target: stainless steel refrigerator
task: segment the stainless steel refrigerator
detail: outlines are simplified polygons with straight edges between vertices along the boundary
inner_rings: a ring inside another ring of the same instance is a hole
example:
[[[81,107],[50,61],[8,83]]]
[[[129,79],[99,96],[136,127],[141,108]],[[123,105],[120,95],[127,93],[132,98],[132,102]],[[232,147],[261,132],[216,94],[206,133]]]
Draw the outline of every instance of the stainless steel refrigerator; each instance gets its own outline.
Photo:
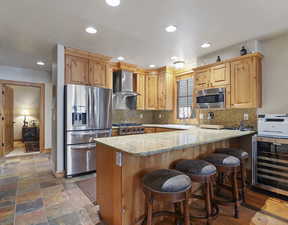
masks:
[[[66,85],[65,88],[65,140],[65,164],[66,176],[68,177],[94,171],[96,170],[96,145],[93,138],[111,136],[112,122],[112,89],[99,88],[90,86],[78,85]]]

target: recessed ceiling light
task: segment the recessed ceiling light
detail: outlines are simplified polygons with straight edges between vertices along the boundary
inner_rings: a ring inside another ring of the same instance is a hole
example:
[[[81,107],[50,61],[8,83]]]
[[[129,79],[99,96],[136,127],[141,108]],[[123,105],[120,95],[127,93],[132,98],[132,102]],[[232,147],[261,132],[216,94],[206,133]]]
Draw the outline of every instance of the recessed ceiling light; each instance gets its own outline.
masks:
[[[37,65],[42,66],[44,66],[46,64],[42,61],[37,61]]]
[[[208,48],[212,45],[210,44],[212,43],[206,42],[202,44],[201,47],[204,48]]]
[[[125,58],[121,56],[120,55],[117,59],[120,61],[123,61]]]
[[[120,0],[106,0],[106,2],[109,6],[116,7],[120,5]]]
[[[94,27],[87,27],[86,30],[86,32],[90,34],[94,34],[98,32],[97,31]]]
[[[151,68],[155,68],[155,65],[152,64],[148,66]]]
[[[177,27],[173,25],[170,25],[165,28],[166,32],[170,32],[168,33],[175,32],[177,29]]]

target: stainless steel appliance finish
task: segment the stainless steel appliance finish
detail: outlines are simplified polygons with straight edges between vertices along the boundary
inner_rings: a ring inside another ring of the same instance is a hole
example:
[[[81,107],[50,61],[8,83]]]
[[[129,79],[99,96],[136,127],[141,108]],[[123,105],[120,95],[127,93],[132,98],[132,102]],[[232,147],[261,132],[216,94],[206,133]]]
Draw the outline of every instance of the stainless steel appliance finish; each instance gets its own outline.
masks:
[[[140,95],[134,91],[133,84],[133,72],[122,70],[120,70],[113,73],[113,93],[115,93],[117,95],[135,96]]]
[[[112,125],[118,127],[118,132],[119,136],[129,135],[138,134],[144,134],[144,128],[142,124],[131,123],[128,123],[124,124],[114,124]]]
[[[268,138],[264,138],[256,136],[253,137],[252,146],[252,185],[256,187],[283,195],[288,196],[288,141],[282,139]]]
[[[112,122],[112,90],[108,89],[89,86],[75,85],[67,85],[65,88],[65,162],[66,176],[72,176],[83,173],[95,171],[96,166],[95,163],[96,149],[94,141],[94,138],[111,136]]]
[[[226,89],[224,88],[212,88],[210,89],[206,89],[198,91],[196,97],[197,108],[209,109],[218,108],[225,108],[225,103]]]

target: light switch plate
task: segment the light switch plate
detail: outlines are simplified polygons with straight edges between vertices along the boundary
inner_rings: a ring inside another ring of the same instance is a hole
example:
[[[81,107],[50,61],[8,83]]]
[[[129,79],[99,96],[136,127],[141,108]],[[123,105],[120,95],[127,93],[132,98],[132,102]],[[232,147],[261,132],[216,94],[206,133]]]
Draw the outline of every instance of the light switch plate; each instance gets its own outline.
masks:
[[[123,163],[123,156],[122,152],[116,152],[116,165],[120,167],[122,167]]]
[[[243,118],[243,119],[247,121],[248,119],[249,121],[249,114],[248,113],[244,113]]]
[[[199,116],[202,121],[204,118],[204,114],[202,113],[200,113],[200,116]]]
[[[143,114],[141,112],[140,116],[141,120],[143,118]]]

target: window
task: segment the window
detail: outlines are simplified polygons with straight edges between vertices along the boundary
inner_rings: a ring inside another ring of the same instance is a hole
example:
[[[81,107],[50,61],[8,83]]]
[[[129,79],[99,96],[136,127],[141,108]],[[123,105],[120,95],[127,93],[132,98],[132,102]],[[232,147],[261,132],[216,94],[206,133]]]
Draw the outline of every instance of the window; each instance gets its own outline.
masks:
[[[195,118],[195,112],[193,109],[193,95],[194,83],[194,79],[192,78],[187,78],[189,79],[185,79],[177,81],[177,118],[180,119],[186,119]]]

